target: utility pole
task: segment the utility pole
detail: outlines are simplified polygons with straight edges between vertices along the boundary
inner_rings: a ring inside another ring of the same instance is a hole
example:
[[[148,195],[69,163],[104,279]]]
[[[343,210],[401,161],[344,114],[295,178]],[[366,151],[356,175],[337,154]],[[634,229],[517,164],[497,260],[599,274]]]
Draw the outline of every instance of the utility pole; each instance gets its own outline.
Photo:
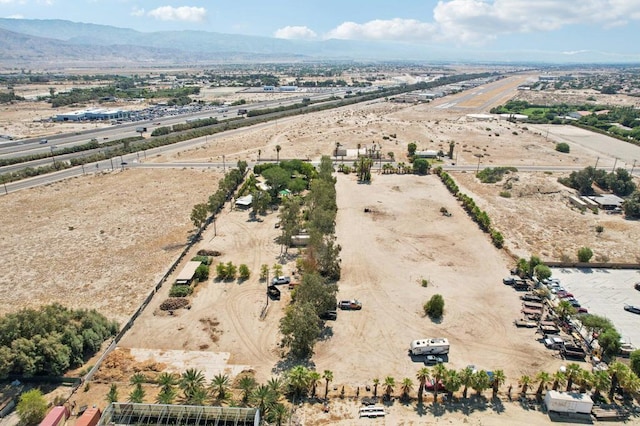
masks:
[[[56,166],[54,150],[57,147],[53,145],[50,146],[52,156],[53,166],[55,169],[56,167]]]
[[[612,174],[615,170],[615,169],[617,162],[617,160],[619,159],[615,158],[614,165],[612,169]]]
[[[5,195],[8,195],[8,191],[7,188],[6,183],[3,179],[4,191],[5,189]]]
[[[482,156],[480,153],[478,156],[478,161],[476,173],[477,174],[479,173],[480,161]]]
[[[599,160],[599,156],[598,156],[595,164],[594,169],[597,169],[597,167]]]
[[[227,173],[226,172],[226,168],[225,155],[222,156],[223,160],[223,172]]]
[[[634,160],[630,173],[631,177],[633,174],[633,172],[636,164],[636,160]]]

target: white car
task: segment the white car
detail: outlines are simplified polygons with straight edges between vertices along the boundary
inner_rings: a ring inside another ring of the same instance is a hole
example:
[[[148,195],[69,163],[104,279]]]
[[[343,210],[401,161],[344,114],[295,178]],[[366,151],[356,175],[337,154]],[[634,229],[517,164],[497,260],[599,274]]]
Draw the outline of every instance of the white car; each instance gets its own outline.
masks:
[[[285,284],[289,284],[291,281],[290,277],[288,276],[279,276],[272,279],[272,285]]]

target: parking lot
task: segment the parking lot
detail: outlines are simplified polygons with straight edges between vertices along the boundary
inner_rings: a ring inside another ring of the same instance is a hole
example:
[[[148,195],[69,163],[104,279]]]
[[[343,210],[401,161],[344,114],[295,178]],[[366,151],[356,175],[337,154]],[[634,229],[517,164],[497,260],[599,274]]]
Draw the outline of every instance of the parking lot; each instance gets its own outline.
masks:
[[[634,290],[634,284],[640,281],[640,270],[584,269],[555,268],[551,270],[554,278],[558,278],[565,289],[573,294],[583,307],[587,308],[590,313],[606,317],[612,321],[624,340],[640,348],[640,315],[625,311],[624,304],[640,306],[640,291]]]

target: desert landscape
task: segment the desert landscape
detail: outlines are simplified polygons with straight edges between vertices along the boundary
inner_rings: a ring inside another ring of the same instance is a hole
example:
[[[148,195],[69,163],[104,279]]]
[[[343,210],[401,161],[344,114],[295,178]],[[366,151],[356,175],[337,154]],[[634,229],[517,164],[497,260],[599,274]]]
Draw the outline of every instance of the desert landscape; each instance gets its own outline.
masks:
[[[339,311],[337,321],[329,323],[309,365],[319,371],[332,370],[335,376],[330,395],[335,396],[343,385],[352,398],[356,388],[362,397],[375,377],[413,378],[422,363],[407,356],[408,345],[414,338],[446,336],[452,345],[447,367],[459,369],[471,364],[486,370],[502,369],[515,390],[520,375],[556,370],[566,362],[540,344],[533,330],[513,327],[521,306],[518,294],[500,282],[516,261],[508,253],[524,258],[536,253],[545,261],[573,257],[580,246],[591,246],[597,260],[637,262],[640,231],[636,223],[620,216],[583,213],[571,207],[567,197],[574,192],[556,182],[565,172],[514,172],[497,184],[481,184],[470,171],[450,171],[463,192],[471,195],[505,237],[506,250],[497,250],[436,176],[383,175],[375,169],[371,185],[358,184],[354,175],[337,174],[338,213],[335,231],[343,259],[338,299],[356,298],[364,303],[361,311]],[[93,308],[124,324],[183,249],[194,230],[189,217],[194,204],[205,202],[223,175],[221,168],[147,169],[141,167],[94,174],[3,196],[0,207],[4,227],[0,243],[4,272],[0,280],[0,314],[53,302],[75,307]],[[315,160],[334,151],[337,142],[350,149],[377,143],[385,154],[392,152],[397,162],[407,162],[407,144],[414,141],[420,149],[447,150],[450,141],[455,142],[454,162],[459,166],[572,166],[583,168],[599,160],[602,167],[612,167],[616,158],[572,142],[570,155],[555,151],[554,131],[505,121],[476,122],[465,115],[484,111],[488,101],[501,103],[516,95],[515,87],[527,77],[516,77],[507,92],[498,97],[489,88],[482,99],[443,108],[461,94],[418,105],[375,102],[286,119],[210,139],[191,149],[151,158],[147,162],[215,161],[224,155],[229,165],[242,160],[275,159],[275,145],[281,146],[280,159],[299,158]],[[168,315],[157,308],[168,296],[168,284],[159,291],[114,353],[129,354],[139,363],[157,362],[156,368],[179,372],[187,366],[202,369],[208,378],[220,372],[233,375],[250,370],[261,383],[286,369],[277,326],[290,297],[286,289],[281,301],[270,301],[266,310],[265,284],[258,280],[259,265],[282,262],[286,275],[294,274],[296,250],[284,260],[280,255],[276,211],[251,221],[248,212],[227,207],[216,219],[216,231],[210,226],[187,259],[201,248],[220,251],[218,261],[248,264],[253,276],[243,283],[210,280],[199,285],[191,299],[191,308]],[[443,412],[416,413],[415,407],[392,404],[385,424],[411,425],[445,421],[478,424],[547,424],[547,416],[506,401],[504,407],[443,408]],[[355,402],[335,399],[329,415],[313,405],[296,410],[298,424],[353,424],[357,412]],[[128,387],[128,372],[100,371],[89,391],[79,390],[71,399],[78,404],[103,405],[109,381]],[[446,302],[444,320],[436,324],[422,314],[422,304],[434,293],[442,294]],[[21,111],[22,117],[37,116],[43,112]],[[440,214],[441,206],[453,214],[449,217]],[[605,227],[601,235],[594,231],[596,224]],[[511,198],[499,196],[507,187]]]

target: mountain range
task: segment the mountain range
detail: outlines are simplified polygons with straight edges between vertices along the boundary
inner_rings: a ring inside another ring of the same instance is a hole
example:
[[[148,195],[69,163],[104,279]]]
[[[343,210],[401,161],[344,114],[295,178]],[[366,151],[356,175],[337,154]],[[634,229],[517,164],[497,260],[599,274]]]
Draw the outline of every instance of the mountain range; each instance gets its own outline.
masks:
[[[498,52],[475,50],[453,49],[441,46],[371,41],[338,40],[306,41],[199,31],[172,31],[144,32],[118,27],[59,20],[8,19],[0,17],[0,67],[34,67],[58,69],[65,67],[126,67],[135,66],[148,67],[172,65],[201,65],[221,63],[284,62],[330,60],[379,61],[479,62],[531,63],[534,56],[538,62],[558,62],[557,52]],[[588,52],[589,56],[573,55],[570,62],[604,62],[605,58],[594,56],[598,52]]]

